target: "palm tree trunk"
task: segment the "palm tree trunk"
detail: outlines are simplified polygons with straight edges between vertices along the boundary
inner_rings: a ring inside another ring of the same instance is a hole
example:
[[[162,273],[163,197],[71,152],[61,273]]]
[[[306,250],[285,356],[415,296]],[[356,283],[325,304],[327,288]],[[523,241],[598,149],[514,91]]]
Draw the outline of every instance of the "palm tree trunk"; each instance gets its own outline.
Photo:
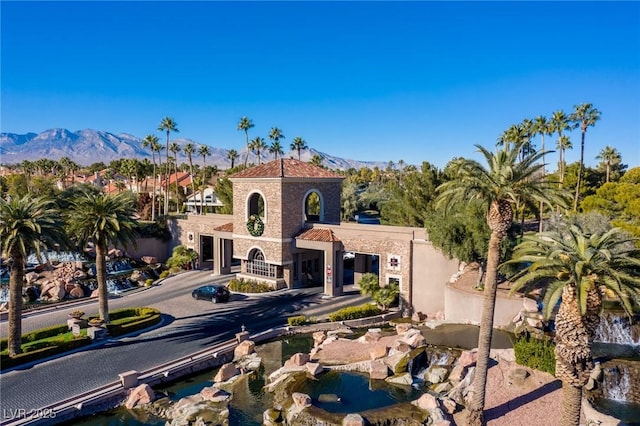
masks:
[[[249,145],[248,134],[247,130],[245,130],[246,142],[246,146],[247,152],[246,152],[244,164],[245,168],[246,168],[248,160],[249,152]]]
[[[12,253],[11,257],[9,289],[10,288],[9,306],[8,323],[8,346],[9,356],[13,357],[22,352],[21,345],[21,335],[22,301],[22,290],[24,278],[24,260],[21,254],[17,253]]]
[[[190,172],[191,185],[192,189],[192,193],[194,205],[195,208],[195,193],[196,189],[195,186],[195,182],[193,172],[193,162],[190,154],[189,156]]]
[[[178,176],[177,157],[177,153],[176,151],[174,158],[175,163],[174,167],[175,173],[176,195],[176,213],[179,213],[180,208],[179,203],[179,191],[180,187],[178,183]]]
[[[610,164],[608,161],[606,164],[606,183],[609,183],[610,179]]]
[[[480,426],[484,424],[483,411],[485,403],[485,395],[491,342],[493,330],[495,303],[497,292],[497,271],[499,262],[500,250],[500,244],[505,232],[498,230],[493,230],[490,237],[488,249],[487,263],[484,296],[481,320],[478,343],[478,355],[473,384],[473,399],[470,405],[469,422],[470,426]]]
[[[544,133],[541,134],[542,146],[542,161],[543,165],[542,172],[542,179],[544,183],[546,176],[545,152],[545,146]],[[543,219],[544,207],[544,203],[541,201],[539,205],[539,233],[543,233]]]
[[[165,177],[165,192],[164,209],[164,213],[167,217],[169,213],[169,177],[170,173],[169,154],[169,137],[170,133],[167,129],[166,153],[166,159],[167,167]]]
[[[106,279],[106,245],[102,243],[95,243],[96,259],[96,276],[98,284],[99,312],[99,317],[103,320],[105,324],[109,322],[108,297],[108,289]]]
[[[581,151],[577,181],[576,187],[576,191],[574,199],[574,203],[573,208],[574,212],[577,212],[578,205],[582,178],[583,172],[584,156],[584,152],[585,132],[583,131],[581,135]]]
[[[202,177],[202,181],[200,195],[201,195],[200,204],[200,214],[204,216],[204,193],[206,178],[206,163],[205,158],[206,158],[203,154],[203,160]]]
[[[582,396],[582,386],[573,386],[563,382],[562,387],[562,394],[563,402],[562,406],[561,425],[564,426],[578,426],[580,423],[580,419]]]
[[[153,156],[153,183],[152,204],[152,221],[155,221],[156,213],[156,177],[157,179],[156,173],[156,169],[155,156]]]

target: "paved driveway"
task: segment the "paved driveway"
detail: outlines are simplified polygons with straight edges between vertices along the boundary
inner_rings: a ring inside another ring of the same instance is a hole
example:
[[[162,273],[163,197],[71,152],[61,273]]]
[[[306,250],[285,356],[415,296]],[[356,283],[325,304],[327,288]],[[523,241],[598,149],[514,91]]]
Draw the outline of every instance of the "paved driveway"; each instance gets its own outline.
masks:
[[[110,310],[128,306],[154,306],[163,312],[163,324],[149,331],[132,336],[109,340],[103,345],[83,349],[77,352],[6,372],[0,375],[0,403],[3,413],[10,413],[17,409],[29,410],[46,406],[117,380],[119,373],[129,370],[145,370],[206,348],[215,343],[233,338],[243,325],[253,333],[286,323],[286,318],[298,311],[312,312],[322,305],[330,309],[333,303],[341,298],[327,300],[320,297],[320,288],[280,291],[257,296],[233,295],[230,303],[216,304],[205,301],[194,301],[190,295],[192,288],[214,280],[208,273],[196,271],[169,278],[160,286],[134,294],[110,300]],[[23,320],[25,330],[38,328],[44,325],[65,323],[68,311],[78,306],[55,312],[30,315]],[[95,302],[79,307],[89,314],[97,310]],[[362,302],[358,296],[344,296],[358,302]],[[6,322],[1,325],[6,331]]]

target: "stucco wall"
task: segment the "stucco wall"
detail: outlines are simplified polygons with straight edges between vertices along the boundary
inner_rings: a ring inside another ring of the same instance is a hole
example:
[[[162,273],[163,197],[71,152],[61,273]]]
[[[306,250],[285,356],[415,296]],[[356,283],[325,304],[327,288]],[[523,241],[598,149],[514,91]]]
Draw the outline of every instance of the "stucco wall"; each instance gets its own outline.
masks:
[[[459,262],[457,259],[449,259],[429,242],[425,240],[415,240],[413,246],[413,270],[411,271],[413,276],[412,298],[414,310],[426,314],[441,312],[445,312],[445,287],[452,275],[458,270]]]
[[[476,324],[480,324],[484,292],[474,290],[466,291],[447,285],[445,288],[445,319],[448,321],[464,323],[469,322]],[[522,297],[518,295],[508,296],[499,291],[496,299],[496,303],[494,315],[494,327],[504,327],[510,324],[512,320],[523,308],[523,301]]]
[[[170,255],[169,247],[170,243],[154,238],[141,238],[136,241],[136,247],[129,246],[125,249],[125,253],[132,258],[139,260],[144,256],[152,256],[157,258],[159,263],[160,262],[164,263]]]

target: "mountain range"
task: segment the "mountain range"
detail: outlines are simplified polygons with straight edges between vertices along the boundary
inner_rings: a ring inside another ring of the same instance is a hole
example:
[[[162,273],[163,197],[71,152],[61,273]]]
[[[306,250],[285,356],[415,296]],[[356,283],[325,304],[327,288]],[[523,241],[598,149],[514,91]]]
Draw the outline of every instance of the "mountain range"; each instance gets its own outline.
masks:
[[[125,158],[152,159],[150,150],[142,147],[142,139],[126,133],[117,134],[89,129],[74,132],[61,128],[56,128],[37,133],[18,134],[14,133],[0,133],[0,164],[16,164],[26,160],[33,161],[43,158],[58,160],[63,157],[67,157],[81,166],[86,166],[98,162],[108,163],[113,160]],[[316,153],[324,158],[323,164],[329,168],[345,170],[349,168],[376,167],[385,168],[387,163],[361,161],[337,157],[311,148],[301,152],[301,160],[309,161]],[[231,163],[227,156],[229,150],[210,146],[211,155],[206,158],[206,165],[214,165],[221,169],[229,168]],[[186,138],[170,139],[182,147],[188,143],[194,144],[197,151],[201,144]],[[247,150],[245,148],[236,151],[241,155],[235,160],[236,165],[243,163]],[[269,161],[275,157],[268,152],[260,154],[262,161]],[[187,156],[183,153],[178,153],[178,163],[187,162]],[[284,153],[285,158],[290,157],[297,158],[297,150]],[[193,159],[194,164],[202,164],[202,158],[196,154]],[[249,162],[257,163],[256,155],[249,153]],[[160,143],[165,146],[164,142],[161,138]],[[165,153],[161,152],[163,159]]]

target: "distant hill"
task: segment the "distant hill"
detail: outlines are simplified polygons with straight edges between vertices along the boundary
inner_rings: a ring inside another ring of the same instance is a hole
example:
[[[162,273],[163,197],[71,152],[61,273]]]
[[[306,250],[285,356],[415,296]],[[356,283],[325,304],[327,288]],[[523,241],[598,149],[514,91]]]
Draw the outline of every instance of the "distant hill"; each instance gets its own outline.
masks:
[[[117,134],[89,129],[72,132],[66,129],[57,128],[38,133],[17,134],[13,133],[0,133],[0,164],[16,164],[26,160],[34,161],[43,158],[58,160],[63,157],[67,157],[80,165],[85,166],[101,161],[107,164],[113,160],[124,158],[151,159],[151,154],[149,150],[142,147],[142,139],[129,134]],[[362,167],[387,167],[385,162],[369,162],[340,158],[316,150],[312,148],[301,152],[301,160],[309,161],[315,153],[324,157],[324,165],[330,168],[344,170],[352,167],[358,169]],[[221,169],[229,168],[231,164],[227,157],[229,150],[210,146],[212,155],[206,158],[207,165],[215,165]],[[186,138],[177,138],[170,140],[182,146],[190,142],[196,146],[196,153],[201,144]],[[240,157],[236,160],[235,165],[244,163],[246,149],[238,150]],[[262,153],[262,162],[271,160],[275,157],[268,153]],[[188,162],[186,155],[178,153],[178,163]],[[292,157],[297,158],[297,151],[285,152],[284,158]],[[202,164],[202,158],[196,154],[193,158],[194,164]],[[249,162],[258,163],[255,155],[249,153]]]

